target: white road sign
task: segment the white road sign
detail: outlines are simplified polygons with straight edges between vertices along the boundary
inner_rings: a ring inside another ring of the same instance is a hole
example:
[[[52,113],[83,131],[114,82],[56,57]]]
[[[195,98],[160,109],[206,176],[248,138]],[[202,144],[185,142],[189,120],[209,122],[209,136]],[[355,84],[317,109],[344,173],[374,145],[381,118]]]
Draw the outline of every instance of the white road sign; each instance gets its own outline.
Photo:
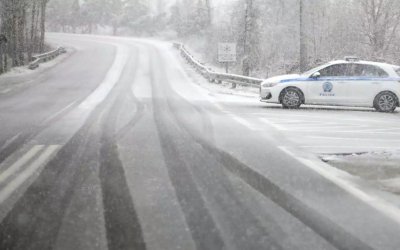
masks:
[[[219,43],[218,48],[218,58],[219,62],[236,62],[236,43]]]

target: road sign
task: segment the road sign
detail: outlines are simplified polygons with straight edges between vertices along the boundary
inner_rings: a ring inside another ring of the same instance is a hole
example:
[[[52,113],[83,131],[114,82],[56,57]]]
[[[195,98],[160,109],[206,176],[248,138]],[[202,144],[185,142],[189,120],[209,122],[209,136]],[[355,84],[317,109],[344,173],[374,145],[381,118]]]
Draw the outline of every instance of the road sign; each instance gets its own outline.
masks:
[[[236,62],[236,43],[219,43],[218,48],[218,58],[219,62],[223,63],[226,62]]]

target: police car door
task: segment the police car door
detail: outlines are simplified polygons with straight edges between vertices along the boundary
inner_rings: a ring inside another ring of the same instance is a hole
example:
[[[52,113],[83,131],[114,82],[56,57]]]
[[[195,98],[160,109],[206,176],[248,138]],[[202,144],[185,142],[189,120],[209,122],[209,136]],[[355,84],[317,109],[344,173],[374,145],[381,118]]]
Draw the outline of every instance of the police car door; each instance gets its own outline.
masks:
[[[313,104],[330,104],[339,105],[347,103],[346,93],[348,89],[347,82],[349,68],[347,63],[341,63],[328,66],[320,71],[319,72],[321,76],[313,80],[309,81],[306,102]]]
[[[382,79],[389,77],[389,75],[382,69],[378,67],[373,65],[363,64],[352,64],[352,81],[348,82],[349,91],[348,92],[348,99],[350,104],[359,105],[367,105],[372,103],[372,101],[377,93],[379,88],[382,83]]]

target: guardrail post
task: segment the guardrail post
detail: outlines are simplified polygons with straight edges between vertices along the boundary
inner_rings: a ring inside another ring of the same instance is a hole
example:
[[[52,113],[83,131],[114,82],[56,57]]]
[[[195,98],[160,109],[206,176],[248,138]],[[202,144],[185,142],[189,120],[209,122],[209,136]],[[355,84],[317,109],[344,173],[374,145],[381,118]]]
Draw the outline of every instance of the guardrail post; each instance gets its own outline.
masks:
[[[61,47],[60,47],[53,51],[52,51],[39,55],[33,56],[32,59],[34,59],[28,66],[28,68],[32,70],[37,68],[39,67],[39,63],[44,62],[46,62],[55,58],[61,54],[66,52],[65,48]]]
[[[243,76],[239,75],[218,73],[214,72],[210,69],[206,68],[203,64],[194,59],[192,55],[188,52],[183,44],[174,43],[174,47],[180,50],[181,55],[193,68],[210,82],[216,82],[220,84],[224,81],[232,84],[232,88],[236,88],[238,83],[245,86],[260,87],[259,86],[263,80],[255,78]]]

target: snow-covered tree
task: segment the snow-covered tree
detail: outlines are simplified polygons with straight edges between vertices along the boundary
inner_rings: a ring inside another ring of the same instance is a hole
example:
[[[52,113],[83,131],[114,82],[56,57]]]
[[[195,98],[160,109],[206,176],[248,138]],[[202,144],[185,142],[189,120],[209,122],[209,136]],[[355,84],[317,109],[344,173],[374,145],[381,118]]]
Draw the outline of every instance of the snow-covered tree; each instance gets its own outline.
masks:
[[[33,53],[43,52],[45,48],[44,42],[45,40],[45,31],[46,9],[48,0],[36,0],[38,1],[21,0],[17,1],[13,0],[0,0],[0,33],[2,37],[6,38],[7,42],[0,42],[0,73],[4,72],[11,66],[19,66],[25,64],[30,60]]]

